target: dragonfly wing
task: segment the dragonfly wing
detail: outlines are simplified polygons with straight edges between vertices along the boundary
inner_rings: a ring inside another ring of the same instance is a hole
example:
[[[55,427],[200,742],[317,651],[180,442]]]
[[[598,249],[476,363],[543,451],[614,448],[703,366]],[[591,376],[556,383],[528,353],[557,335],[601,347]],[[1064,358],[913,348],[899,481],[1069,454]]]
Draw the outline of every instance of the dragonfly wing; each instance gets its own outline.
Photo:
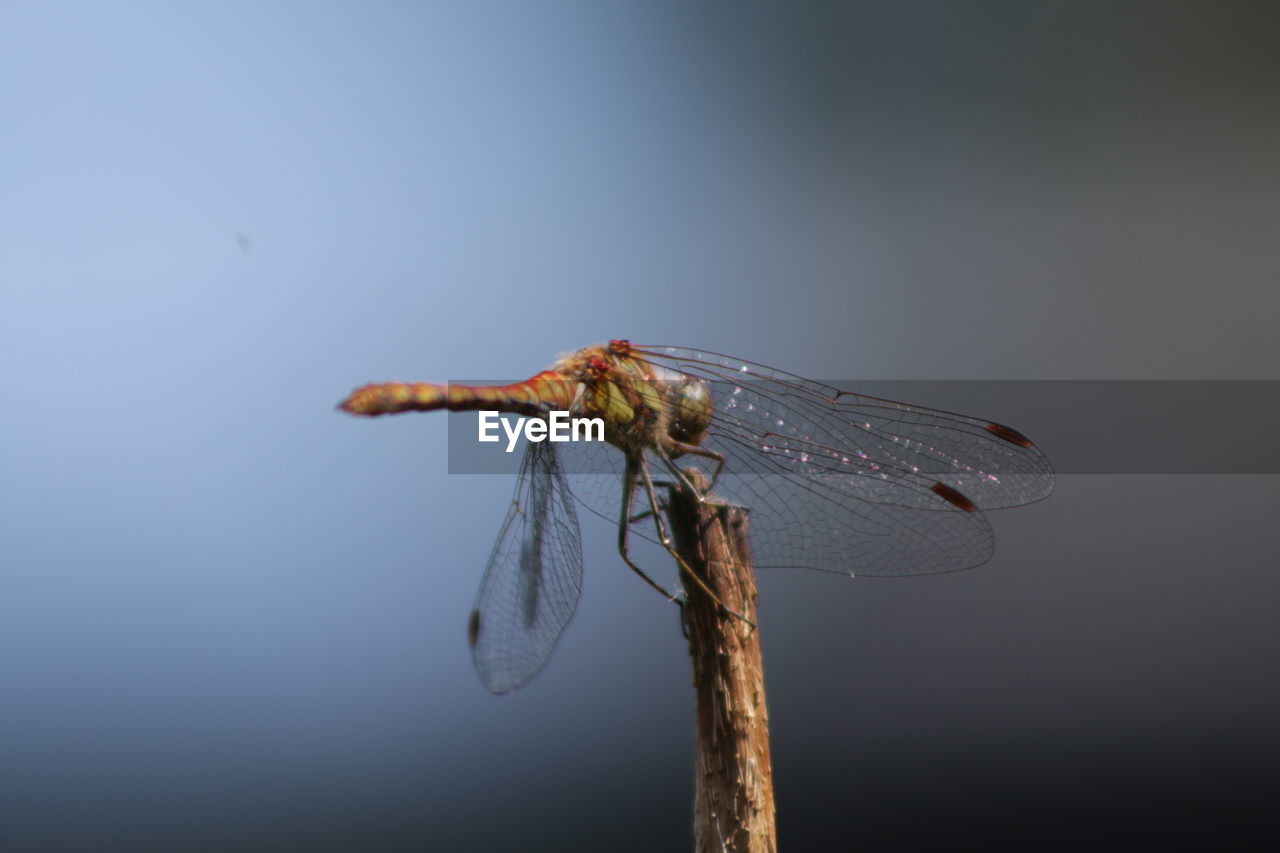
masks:
[[[884,478],[875,469],[857,468],[834,471],[817,460],[806,446],[796,447],[775,439],[766,452],[736,442],[707,442],[725,455],[725,471],[714,485],[717,497],[749,507],[753,563],[758,568],[805,568],[862,576],[894,576],[941,573],[971,568],[990,559],[995,539],[988,520],[962,493],[923,477],[892,476]],[[745,468],[750,474],[731,473]]]
[[[959,497],[938,477],[898,469],[856,456],[839,456],[801,435],[770,431],[758,416],[762,408],[732,407],[721,383],[712,388],[716,417],[702,445],[725,456],[724,468],[713,489],[718,498],[750,508],[753,563],[758,568],[803,568],[869,577],[943,573],[980,565],[991,557],[995,541],[989,522],[960,489]],[[624,456],[609,445],[572,441],[559,447],[559,459],[576,499],[585,509],[616,525]],[[642,496],[634,496],[631,534],[658,543],[654,520],[642,512],[648,505]],[[671,478],[657,456],[648,457],[658,485]],[[675,460],[678,467],[696,464],[708,474],[713,463],[689,455]]]
[[[513,501],[492,551],[469,622],[469,637],[474,665],[483,684],[494,693],[506,693],[527,681],[544,667],[578,603],[582,578],[581,540],[573,499],[552,442],[530,442],[525,453]]]
[[[891,576],[944,573],[977,566],[991,558],[995,539],[986,516],[964,498],[925,475],[887,475],[868,464],[835,464],[807,443],[775,436],[746,440],[742,430],[713,431],[703,445],[725,455],[725,466],[714,487],[715,497],[750,509],[753,565],[758,568],[801,568],[864,576]],[[607,474],[569,474],[574,496],[583,507],[616,525],[622,476],[610,470]],[[632,535],[658,542],[653,519],[641,513],[647,506],[642,496],[634,496]],[[693,463],[709,474],[712,463],[687,456],[674,460],[679,468]],[[658,481],[668,480],[660,460],[648,459]],[[585,453],[568,465],[572,471],[589,470]],[[572,458],[578,450],[573,443],[562,445],[562,457]]]
[[[714,416],[701,445],[726,457],[723,472],[714,487],[719,496],[752,509],[753,558],[757,567],[799,567],[862,575],[902,575],[942,573],[976,566],[990,558],[995,540],[983,510],[1029,503],[1047,496],[1053,487],[1053,472],[1044,454],[1017,431],[978,418],[854,394],[750,361],[698,350],[667,347],[632,347],[632,352],[665,370],[707,381]]]
[[[980,418],[841,391],[831,386],[753,362],[704,351],[672,347],[635,348],[640,357],[710,382],[717,415],[711,432],[732,432],[731,438],[753,439],[765,436],[804,444],[839,467],[843,458],[854,457],[884,473],[923,475],[960,491],[980,509],[996,509],[1026,504],[1048,497],[1054,486],[1053,470],[1045,454],[1018,431]],[[865,500],[878,500],[877,491],[864,487],[859,494]]]

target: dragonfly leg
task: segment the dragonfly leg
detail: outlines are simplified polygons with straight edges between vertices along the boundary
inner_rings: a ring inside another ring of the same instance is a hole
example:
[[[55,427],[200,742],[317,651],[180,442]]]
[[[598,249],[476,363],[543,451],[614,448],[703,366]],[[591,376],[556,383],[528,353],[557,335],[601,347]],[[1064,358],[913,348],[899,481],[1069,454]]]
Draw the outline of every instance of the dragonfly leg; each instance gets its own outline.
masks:
[[[631,524],[644,520],[654,515],[651,509],[647,508],[631,516],[629,520]],[[655,480],[654,485],[656,490],[661,491],[669,488],[674,484],[664,481]],[[659,509],[665,512],[667,505],[665,499],[659,498]]]
[[[706,496],[710,494],[723,468],[725,461],[723,454],[695,445],[675,441],[670,448],[671,454],[664,453],[663,455],[669,465],[677,474],[686,487],[692,488],[691,485],[679,470],[675,468],[669,455],[692,455],[714,460],[716,464],[708,486],[705,492],[696,492],[705,500]]]
[[[624,563],[650,586],[670,601],[679,602],[679,596],[669,592],[651,578],[630,559],[629,552],[628,536],[632,498],[637,480],[637,463],[628,457],[623,478],[623,496],[619,526],[618,549]],[[641,515],[649,515],[653,510],[647,510]]]
[[[629,518],[629,524],[633,524],[640,521],[644,520],[652,515],[652,511],[646,509],[634,515]]]
[[[697,493],[703,503],[712,496],[712,488],[714,480],[710,481],[704,490],[695,487],[684,469],[679,468],[674,459],[664,453],[657,451],[665,466],[677,476],[681,484]],[[729,502],[720,497],[716,497],[716,504],[724,509],[734,508],[749,512],[749,507],[738,503]],[[657,488],[668,488],[673,484],[661,481],[655,480],[653,485]],[[723,464],[723,457],[715,453],[713,458],[718,459],[719,464],[715,473],[718,474]],[[697,467],[691,466],[687,470],[698,471]],[[661,507],[665,510],[666,506],[663,502]]]
[[[690,492],[698,496],[699,501],[704,501],[709,497],[710,487],[706,490],[698,489],[685,472],[676,465],[672,456],[660,449],[654,450],[661,460],[664,466],[674,477],[675,483],[661,480],[653,481],[652,485],[656,488],[669,489],[678,484]],[[660,506],[665,510],[665,505],[660,500]]]
[[[636,467],[645,486],[660,542],[676,561],[682,572],[688,577],[724,612],[739,619],[753,628],[757,626],[752,621],[742,614],[727,607],[721,600],[707,585],[704,580],[693,571],[674,547],[663,523],[652,481],[646,464],[641,460]]]

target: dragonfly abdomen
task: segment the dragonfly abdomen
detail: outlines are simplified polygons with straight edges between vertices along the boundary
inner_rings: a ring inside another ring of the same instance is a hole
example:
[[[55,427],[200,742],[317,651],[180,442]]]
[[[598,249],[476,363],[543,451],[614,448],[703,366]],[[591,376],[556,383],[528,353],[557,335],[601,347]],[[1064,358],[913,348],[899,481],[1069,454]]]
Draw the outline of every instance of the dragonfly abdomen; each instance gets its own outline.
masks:
[[[457,384],[388,382],[370,384],[354,390],[337,408],[356,415],[375,416],[414,411],[433,411],[438,410],[461,411],[494,410],[529,416],[552,410],[567,410],[572,402],[577,382],[552,371],[544,371],[526,381],[503,386],[488,386]]]

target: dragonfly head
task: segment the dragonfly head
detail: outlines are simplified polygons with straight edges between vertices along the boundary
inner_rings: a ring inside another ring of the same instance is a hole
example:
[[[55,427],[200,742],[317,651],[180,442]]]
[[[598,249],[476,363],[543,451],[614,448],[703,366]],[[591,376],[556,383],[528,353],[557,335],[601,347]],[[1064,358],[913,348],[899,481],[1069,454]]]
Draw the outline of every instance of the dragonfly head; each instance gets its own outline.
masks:
[[[675,416],[670,428],[670,434],[673,439],[688,444],[697,445],[701,443],[705,432],[713,419],[713,406],[711,394],[706,381],[693,377],[684,377],[678,381],[675,398],[676,406]]]

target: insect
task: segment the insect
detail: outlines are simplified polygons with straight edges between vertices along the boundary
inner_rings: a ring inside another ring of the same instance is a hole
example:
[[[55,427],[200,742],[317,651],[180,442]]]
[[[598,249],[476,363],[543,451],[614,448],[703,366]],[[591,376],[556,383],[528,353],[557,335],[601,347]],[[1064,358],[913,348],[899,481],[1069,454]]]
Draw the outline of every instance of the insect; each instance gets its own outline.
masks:
[[[762,364],[696,349],[634,345],[623,339],[572,351],[529,380],[504,386],[379,382],[355,390],[338,407],[354,415],[372,416],[412,411],[494,410],[543,419],[555,410],[603,420],[605,444],[530,442],[523,458],[513,501],[494,545],[469,622],[468,635],[477,672],[489,690],[502,694],[524,683],[544,667],[578,602],[582,577],[582,551],[576,508],[579,504],[618,523],[618,549],[625,563],[656,590],[676,598],[631,560],[628,539],[633,532],[671,548],[662,520],[660,486],[685,477],[679,465],[694,460],[709,469],[717,497],[749,507],[752,520],[752,558],[756,568],[805,568],[854,575],[881,576],[941,573],[973,567],[990,559],[995,540],[984,510],[1028,504],[1050,495],[1055,479],[1044,453],[1018,430],[982,419],[846,392]]]

